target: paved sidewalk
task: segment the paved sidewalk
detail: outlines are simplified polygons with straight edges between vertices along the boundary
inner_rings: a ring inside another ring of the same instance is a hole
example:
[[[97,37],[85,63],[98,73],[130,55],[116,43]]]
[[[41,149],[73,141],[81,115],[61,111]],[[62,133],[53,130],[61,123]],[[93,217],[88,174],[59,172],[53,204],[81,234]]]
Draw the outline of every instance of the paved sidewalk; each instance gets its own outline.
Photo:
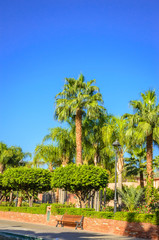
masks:
[[[99,233],[92,232],[83,230],[76,230],[69,228],[63,227],[65,228],[58,227],[58,228],[50,226],[35,224],[20,222],[4,220],[0,220],[0,232],[8,232],[16,234],[27,235],[36,237],[40,237],[47,240],[81,240],[87,240],[85,239],[92,240],[96,239],[103,240],[113,239],[115,240],[119,239],[120,240],[139,240],[139,238],[125,237],[107,234]]]

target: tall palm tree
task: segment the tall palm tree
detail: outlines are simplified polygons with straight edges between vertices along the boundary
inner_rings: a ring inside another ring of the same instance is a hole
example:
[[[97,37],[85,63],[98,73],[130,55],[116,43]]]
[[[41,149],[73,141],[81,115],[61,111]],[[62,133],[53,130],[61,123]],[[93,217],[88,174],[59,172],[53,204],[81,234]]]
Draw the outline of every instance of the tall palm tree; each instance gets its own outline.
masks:
[[[62,161],[62,165],[64,166],[70,162],[74,160],[73,159],[75,151],[75,147],[74,140],[72,134],[72,129],[66,129],[59,127],[55,127],[57,128],[53,128],[49,129],[49,134],[44,137],[43,142],[46,142],[47,140],[51,140],[55,143],[58,148],[59,153],[59,157],[60,157]]]
[[[147,158],[146,156],[147,162],[147,195],[146,193],[148,205],[151,201],[153,181],[153,165],[152,167],[153,161],[153,142],[158,145],[159,143],[159,103],[157,106],[157,97],[155,91],[149,90],[144,93],[141,93],[142,100],[138,100],[130,101],[130,104],[135,112],[133,115],[129,114],[124,115],[131,124],[130,125],[130,129],[134,129],[133,132],[135,135],[137,140],[139,144],[146,142],[147,154]],[[132,131],[130,130],[129,135]]]
[[[64,84],[64,88],[63,91],[56,95],[56,104],[55,115],[57,119],[61,121],[65,121],[69,119],[70,118],[75,119],[76,133],[76,164],[78,165],[83,163],[82,158],[82,116],[86,114],[89,118],[93,119],[97,118],[99,112],[104,110],[104,108],[100,105],[103,101],[102,96],[99,92],[99,88],[95,86],[91,85],[95,83],[95,80],[87,81],[89,82],[84,82],[84,76],[81,74],[77,80],[73,78],[66,78],[66,84]]]

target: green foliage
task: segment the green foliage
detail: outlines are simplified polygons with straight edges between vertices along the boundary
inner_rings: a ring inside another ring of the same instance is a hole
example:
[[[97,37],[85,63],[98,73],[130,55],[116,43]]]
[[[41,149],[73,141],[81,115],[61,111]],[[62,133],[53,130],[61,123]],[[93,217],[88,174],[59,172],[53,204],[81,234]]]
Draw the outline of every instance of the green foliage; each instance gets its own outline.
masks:
[[[93,195],[95,191],[100,189],[106,187],[106,186],[108,182],[108,175],[106,170],[99,167],[83,165],[77,166],[75,164],[71,164],[64,167],[60,167],[55,170],[53,175],[51,184],[53,188],[60,188],[75,194],[76,195],[80,202],[85,202],[85,199],[89,199],[91,195],[92,193]]]
[[[64,167],[60,167],[55,170],[53,175],[52,178],[52,187],[59,188],[63,188],[68,191],[74,193],[81,190],[85,191],[98,190],[102,187],[106,187],[108,179],[108,175],[106,170],[99,167],[91,166],[93,165],[88,166],[86,165],[76,166],[75,164],[71,164]]]
[[[141,93],[142,100],[136,101],[130,101],[130,105],[132,106],[135,113],[136,114],[125,114],[124,117],[127,118],[128,125],[128,129],[127,134],[128,135],[134,139],[137,144],[141,144],[146,143],[147,153],[147,185],[146,196],[147,202],[149,205],[152,199],[153,176],[152,171],[153,173],[153,142],[159,145],[159,103],[157,106],[157,97],[155,91],[149,90],[144,93]]]
[[[47,205],[43,206],[37,207],[16,207],[4,206],[0,206],[0,211],[4,211],[19,212],[25,213],[38,214],[46,214],[46,211]]]
[[[73,130],[75,129],[68,129],[60,127],[57,127],[49,129],[49,134],[44,137],[43,142],[45,142],[49,140],[52,140],[52,143],[56,145],[58,149],[58,153],[60,160],[61,158],[60,165],[62,161],[62,165],[64,164],[65,166],[68,162],[72,162],[75,154],[75,133]]]
[[[157,212],[154,214],[140,214],[136,212],[116,212],[114,218],[115,220],[119,220],[131,222],[138,222],[151,223],[157,225],[159,225],[159,212]]]
[[[30,204],[30,206],[32,205],[33,197],[37,195],[37,193],[50,190],[51,188],[50,184],[51,180],[51,174],[48,170],[44,169],[28,168],[22,167],[18,167],[20,168],[11,168],[6,170],[3,175],[3,179],[2,182],[3,186],[17,191],[20,191],[26,194],[29,200]]]
[[[3,186],[8,186],[12,188],[10,189],[19,190],[29,191],[33,190],[36,192],[40,192],[50,190],[50,184],[51,174],[48,170],[44,169],[38,169],[30,168],[21,167],[17,168],[12,168],[5,171],[3,175]]]
[[[60,166],[61,164],[61,162],[59,154],[59,149],[51,144],[47,145],[42,144],[38,145],[37,145],[35,149],[35,153],[33,161],[33,165],[37,167],[38,166],[45,164],[48,164],[50,170],[52,171],[54,167]]]
[[[122,198],[123,203],[125,204],[129,211],[134,211],[137,205],[141,198],[143,193],[143,189],[141,188],[136,188],[132,186],[131,187],[127,188],[129,187],[123,187],[123,190],[118,189],[118,192],[119,194]]]
[[[78,109],[82,110],[82,113],[86,112],[84,113],[90,118],[96,118],[97,114],[104,110],[104,108],[100,105],[99,104],[103,103],[102,96],[99,92],[99,88],[93,85],[95,82],[95,80],[91,80],[87,82],[84,81],[84,77],[81,73],[79,77],[77,80],[73,78],[65,78],[66,82],[64,86],[63,91],[56,95],[56,105],[55,116],[61,121],[65,121],[71,117],[72,119],[76,114],[76,110]]]
[[[145,172],[146,168],[146,148],[142,147],[144,146],[136,145],[138,146],[134,146],[129,152],[130,155],[131,153],[131,157],[129,158],[125,158],[126,164],[126,170],[127,176],[136,175],[137,175],[141,172]]]
[[[109,203],[109,201],[114,199],[114,190],[110,189],[111,188],[106,188],[106,201],[108,201]]]
[[[13,146],[9,147],[5,144],[2,142],[0,142],[0,171],[2,174],[6,167],[14,167],[21,166],[25,165],[25,162],[23,160],[27,157],[31,157],[31,154],[29,153],[24,153],[20,147],[17,147]]]

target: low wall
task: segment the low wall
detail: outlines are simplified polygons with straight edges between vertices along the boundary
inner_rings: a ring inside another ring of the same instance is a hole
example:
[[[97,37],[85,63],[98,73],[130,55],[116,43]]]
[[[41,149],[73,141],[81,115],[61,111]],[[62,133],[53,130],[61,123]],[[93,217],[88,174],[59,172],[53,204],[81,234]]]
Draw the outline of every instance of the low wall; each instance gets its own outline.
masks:
[[[124,236],[129,236],[142,238],[146,238],[154,240],[159,240],[159,226],[153,225],[149,223],[129,223],[125,221],[121,221],[108,219],[102,219],[84,217],[84,230],[92,231],[96,232],[100,232],[108,234],[114,234]],[[15,212],[6,212],[0,211],[0,219],[11,220],[15,221],[32,223],[49,225],[51,226],[55,226],[56,224],[56,219],[61,217],[59,216],[55,216],[51,215],[49,221],[47,221],[47,217],[46,215],[36,214],[23,213]]]

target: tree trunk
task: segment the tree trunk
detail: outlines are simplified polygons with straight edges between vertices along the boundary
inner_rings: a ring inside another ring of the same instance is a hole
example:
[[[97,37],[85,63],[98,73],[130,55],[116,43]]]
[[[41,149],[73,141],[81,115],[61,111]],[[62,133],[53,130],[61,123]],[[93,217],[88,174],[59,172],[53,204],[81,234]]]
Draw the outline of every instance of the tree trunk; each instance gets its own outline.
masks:
[[[11,190],[10,195],[9,203],[11,204],[13,200],[13,190]]]
[[[94,205],[95,211],[99,211],[99,191],[96,191],[95,194],[94,201]]]
[[[53,167],[51,162],[49,165],[49,171],[52,172],[53,171]]]
[[[4,171],[4,164],[0,163],[0,173],[2,174]]]
[[[118,187],[121,191],[122,189],[122,174],[124,165],[123,150],[120,150],[119,155],[117,166],[118,180]],[[118,197],[119,208],[121,211],[122,199],[119,195]]]
[[[18,202],[17,207],[21,207],[22,203],[22,197],[18,197]]]
[[[83,164],[82,159],[82,113],[80,109],[77,109],[76,112],[75,122],[76,126],[76,165],[81,165]]]
[[[32,197],[29,197],[29,207],[32,207],[33,206],[33,202],[34,196],[30,196]]]
[[[147,193],[146,191],[147,204],[149,205],[151,201],[152,195],[153,179],[152,160],[153,162],[153,135],[152,133],[148,136],[147,137]]]
[[[141,169],[140,174],[140,184],[141,188],[144,188],[144,180],[143,171]]]
[[[98,155],[99,154],[95,153],[94,160],[94,165],[97,166],[98,159]]]

